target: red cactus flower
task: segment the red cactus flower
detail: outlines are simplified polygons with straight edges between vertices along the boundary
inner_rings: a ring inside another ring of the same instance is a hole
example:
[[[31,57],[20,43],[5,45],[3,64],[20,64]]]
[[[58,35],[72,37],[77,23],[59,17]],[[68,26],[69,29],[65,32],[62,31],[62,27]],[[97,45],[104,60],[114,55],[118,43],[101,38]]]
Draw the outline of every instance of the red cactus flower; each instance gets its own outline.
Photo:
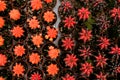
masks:
[[[5,66],[5,65],[7,62],[7,56],[3,54],[0,53],[0,68],[1,66]]]
[[[74,68],[72,67],[77,66],[78,57],[77,59],[76,56],[77,55],[71,54],[67,54],[65,59],[64,60],[66,65],[70,67],[70,68]]]
[[[74,76],[72,76],[68,74],[66,74],[65,77],[62,77],[62,80],[75,80]]]
[[[15,46],[14,50],[14,54],[17,56],[23,56],[25,54],[25,50],[24,46],[20,45],[16,45],[18,46]]]
[[[63,19],[64,24],[64,28],[65,27],[69,29],[73,27],[74,27],[74,26],[76,23],[75,18],[71,16],[67,17],[66,16],[64,21]]]
[[[92,36],[91,32],[93,31],[89,30],[86,30],[82,28],[82,32],[78,33],[80,34],[80,38],[78,38],[84,41],[84,43],[85,43],[90,40]]]
[[[36,10],[38,10],[42,8],[43,6],[42,5],[42,1],[40,0],[31,0],[31,6],[33,11]]]
[[[16,38],[21,38],[19,37],[23,36],[24,31],[23,28],[18,25],[14,27],[13,27],[12,31],[11,29],[12,35]]]
[[[72,49],[73,46],[74,48],[74,40],[73,42],[72,38],[66,37],[66,38],[62,40],[62,44],[63,42],[62,47],[66,48],[65,49],[65,50]]]
[[[93,68],[94,68],[91,64],[91,63],[86,62],[81,65],[82,67],[79,69],[82,71],[82,75],[84,75],[91,76],[89,75],[93,72]]]
[[[106,61],[107,61],[107,57],[106,59],[103,55],[99,54],[98,56],[95,56],[97,62],[97,66],[96,64],[97,68],[99,66],[103,68],[103,66],[107,64]]]
[[[59,69],[56,64],[51,64],[47,67],[47,71],[49,75],[56,76],[54,75],[58,74]]]
[[[65,12],[70,9],[72,9],[72,6],[70,1],[62,1],[61,4],[63,8],[64,13]]]
[[[91,13],[89,12],[91,11],[87,11],[89,10],[83,7],[80,9],[78,9],[78,13],[79,19],[83,19],[84,20],[88,19]]]
[[[113,17],[116,21],[117,17],[120,21],[120,8],[114,8],[109,12],[111,13],[111,17]]]
[[[32,29],[40,28],[39,22],[36,18],[36,16],[33,16],[32,19],[28,19],[27,22],[29,22],[29,27]]]
[[[5,10],[6,8],[6,4],[4,0],[0,0],[0,12]]]
[[[4,28],[3,27],[5,24],[5,19],[4,21],[3,17],[0,17],[0,28]]]
[[[52,28],[49,26],[47,26],[47,35],[45,35],[45,37],[46,39],[51,38],[48,40],[53,41],[53,38],[56,38],[58,34],[58,30],[54,28]]]
[[[21,63],[16,63],[14,67],[13,65],[13,74],[14,76],[17,75],[17,77],[20,77],[20,75],[24,75],[24,71],[25,71],[23,64],[22,66]]]
[[[120,48],[116,45],[115,47],[111,47],[110,55],[111,54],[116,54],[120,55]]]
[[[37,72],[36,74],[35,72],[31,75],[30,80],[42,80],[42,79],[41,75]]]
[[[101,49],[107,49],[107,48],[110,44],[109,39],[108,39],[105,37],[100,37],[100,40],[97,40],[100,42],[99,45]]]
[[[12,9],[9,13],[11,19],[16,20],[20,19],[21,14],[20,14],[19,10],[15,9]]]
[[[108,80],[106,79],[107,75],[102,73],[101,71],[100,74],[96,74],[97,79],[102,80]]]
[[[3,46],[4,45],[4,41],[5,41],[3,37],[0,35],[0,46]]]
[[[0,75],[0,80],[7,80],[1,76]]]
[[[91,56],[92,55],[91,52],[90,47],[86,48],[85,46],[84,49],[80,49],[81,54],[79,55],[85,58],[83,59],[85,59]]]

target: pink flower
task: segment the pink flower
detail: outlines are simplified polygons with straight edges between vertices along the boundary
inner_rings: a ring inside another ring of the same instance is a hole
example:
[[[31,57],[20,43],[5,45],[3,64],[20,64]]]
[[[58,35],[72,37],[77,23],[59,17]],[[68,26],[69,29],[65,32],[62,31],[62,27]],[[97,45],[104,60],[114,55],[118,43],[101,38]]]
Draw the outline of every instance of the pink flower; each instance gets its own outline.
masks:
[[[69,29],[73,27],[74,27],[74,26],[76,23],[74,16],[73,19],[70,15],[69,17],[65,17],[65,20],[63,20],[64,23],[64,27],[67,27]]]
[[[107,48],[110,44],[109,39],[108,39],[105,37],[100,37],[99,43],[100,41],[99,45],[101,49],[107,49]]]
[[[112,17],[116,20],[117,17],[120,21],[120,8],[114,8],[109,12],[111,13],[111,17]]]
[[[66,65],[70,67],[71,68],[73,68],[73,66],[77,66],[77,63],[75,63],[79,60],[75,57],[77,56],[73,54],[67,54],[66,58],[64,60]]]
[[[62,77],[62,80],[75,80],[74,76],[72,76],[68,74],[66,74],[65,77]]]
[[[95,56],[97,62],[97,66],[96,64],[97,68],[99,66],[103,68],[103,66],[107,64],[106,62],[107,60],[107,58],[106,58],[100,54],[97,56]]]
[[[63,42],[62,47],[66,48],[65,49],[65,50],[72,49],[74,46],[74,40],[73,42],[72,38],[66,37],[66,38],[62,40],[62,44]]]
[[[81,54],[79,55],[85,58],[83,59],[89,58],[87,57],[91,56],[91,52],[90,47],[86,48],[85,46],[84,49],[80,49]]]
[[[30,78],[30,80],[42,80],[42,78],[40,74],[38,73],[33,73]]]
[[[82,75],[85,75],[90,76],[90,75],[93,71],[93,65],[92,67],[91,63],[86,62],[81,65],[82,67],[79,69],[82,71]]]
[[[107,75],[102,73],[101,71],[100,74],[96,74],[97,79],[102,80],[108,80],[106,79]]]
[[[89,10],[83,7],[80,9],[78,9],[78,13],[79,19],[83,19],[84,20],[88,19],[91,13],[89,12],[91,11],[87,11]]]
[[[109,21],[107,16],[105,14],[101,14],[98,18],[96,18],[97,25],[101,27],[99,28],[103,31],[107,30],[110,26],[110,21]]]
[[[70,1],[62,1],[61,5],[62,5],[64,12],[70,9],[72,9],[72,5],[71,5]]]
[[[84,41],[85,44],[87,40],[88,42],[90,40],[92,36],[91,32],[93,31],[89,30],[86,30],[82,28],[82,32],[78,33],[80,34],[80,38],[78,38]]]
[[[120,0],[117,1],[120,2]]]
[[[103,2],[105,0],[95,0],[95,2],[93,6],[95,7],[99,4]]]
[[[120,55],[120,48],[116,45],[115,47],[111,47],[110,55],[111,54],[116,54]]]
[[[117,66],[115,69],[116,74],[117,73],[120,73],[120,66]]]

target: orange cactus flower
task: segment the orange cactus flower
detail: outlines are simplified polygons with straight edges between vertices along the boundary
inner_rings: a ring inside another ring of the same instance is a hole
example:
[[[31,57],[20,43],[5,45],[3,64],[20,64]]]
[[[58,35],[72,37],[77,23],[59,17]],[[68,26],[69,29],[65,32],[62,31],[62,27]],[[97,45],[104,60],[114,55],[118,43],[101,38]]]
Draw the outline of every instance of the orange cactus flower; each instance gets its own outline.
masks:
[[[47,68],[47,70],[48,74],[54,76],[58,73],[59,69],[56,64],[50,64]]]
[[[5,80],[5,78],[4,78],[1,76],[0,75],[0,80]]]
[[[32,16],[34,17],[31,19],[26,20],[29,22],[29,26],[31,29],[35,29],[40,27],[39,22],[36,18],[36,16]]]
[[[24,53],[25,55],[25,50],[24,46],[18,45],[16,46],[15,46],[14,50],[14,54],[17,56],[23,56]]]
[[[10,11],[9,14],[11,19],[16,20],[20,19],[21,14],[20,14],[19,10],[15,9],[14,9]]]
[[[40,46],[43,42],[43,39],[42,34],[37,34],[33,36],[30,37],[32,37],[32,41],[35,46],[40,47]]]
[[[40,55],[37,53],[32,53],[29,57],[29,61],[33,64],[38,64],[40,61]]]
[[[0,54],[0,66],[5,66],[5,65],[7,62],[7,56],[3,54]]]
[[[5,24],[5,20],[1,17],[0,18],[0,28],[3,28],[4,24]]]
[[[12,31],[11,29],[12,35],[16,38],[21,38],[19,37],[23,36],[24,31],[23,28],[18,25],[14,27],[13,27]]]
[[[24,71],[25,71],[23,64],[22,66],[21,63],[16,63],[14,67],[13,65],[13,76],[16,76],[17,74],[17,77],[20,77],[20,75],[24,75]]]
[[[55,18],[55,14],[51,11],[46,11],[43,16],[45,22],[46,21],[48,23],[53,22],[53,21]]]
[[[43,0],[47,3],[50,3],[54,0]]]
[[[47,35],[45,35],[45,37],[46,39],[51,38],[48,40],[53,41],[53,38],[56,38],[58,33],[58,30],[54,28],[50,28],[50,26],[47,26]]]
[[[6,5],[5,1],[0,0],[0,12],[5,10],[6,9]]]
[[[31,6],[33,11],[36,10],[42,9],[43,5],[42,7],[42,1],[40,0],[31,0]]]
[[[4,45],[4,39],[0,34],[0,46]]]
[[[51,59],[53,59],[57,58],[60,52],[60,50],[55,48],[52,46],[49,47],[48,55],[49,55]]]

